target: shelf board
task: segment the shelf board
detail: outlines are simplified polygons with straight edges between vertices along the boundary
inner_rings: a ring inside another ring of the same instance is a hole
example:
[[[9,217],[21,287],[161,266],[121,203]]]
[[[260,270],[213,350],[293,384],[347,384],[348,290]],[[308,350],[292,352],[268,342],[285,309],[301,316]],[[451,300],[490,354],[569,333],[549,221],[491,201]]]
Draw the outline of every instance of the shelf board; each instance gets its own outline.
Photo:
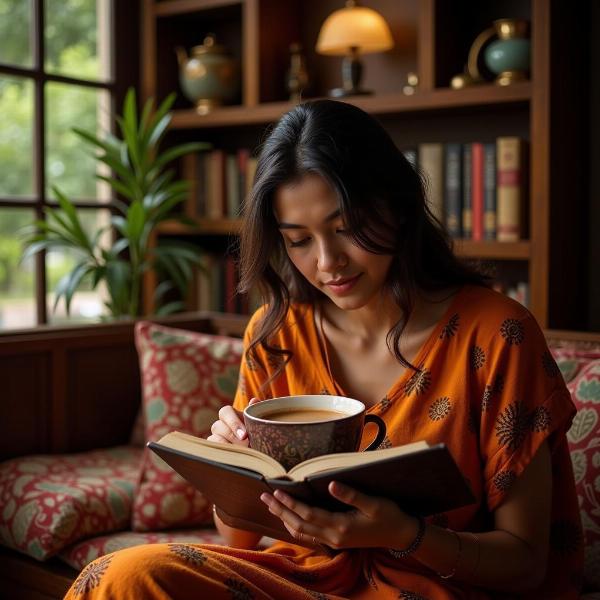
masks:
[[[455,252],[459,255],[464,257],[475,258],[505,260],[529,260],[531,252],[530,242],[526,240],[517,242],[481,241],[477,241],[460,239],[455,241]]]
[[[446,88],[437,89],[430,92],[418,92],[411,96],[400,93],[392,93],[369,96],[359,96],[345,100],[372,114],[403,113],[460,109],[466,107],[526,103],[531,99],[531,82],[522,82],[510,86],[502,87],[491,84],[484,84],[457,90]],[[200,115],[193,109],[182,109],[173,111],[172,128],[178,129],[220,127],[260,124],[277,121],[281,115],[294,107],[293,103],[287,102],[262,103],[256,106],[226,106],[216,109],[207,115]]]
[[[169,0],[171,1],[154,2],[156,16],[169,16],[194,12],[208,9],[240,4],[240,0]]]
[[[165,235],[197,235],[206,234],[227,235],[239,233],[241,226],[241,219],[220,219],[216,220],[210,219],[196,219],[197,226],[190,226],[174,221],[168,221],[161,223],[158,227],[158,233]]]

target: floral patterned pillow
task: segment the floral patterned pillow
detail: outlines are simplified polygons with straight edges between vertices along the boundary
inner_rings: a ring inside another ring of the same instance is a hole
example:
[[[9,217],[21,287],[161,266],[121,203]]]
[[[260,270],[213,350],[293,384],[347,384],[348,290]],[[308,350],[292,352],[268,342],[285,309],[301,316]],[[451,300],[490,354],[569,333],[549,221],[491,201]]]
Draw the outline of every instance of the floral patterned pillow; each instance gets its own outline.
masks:
[[[577,377],[568,384],[574,402],[578,410],[567,436],[573,465],[583,529],[585,552],[585,566],[584,570],[585,586],[594,589],[600,589],[600,360],[593,360],[583,367]]]
[[[146,441],[155,441],[170,431],[177,430],[206,438],[210,433],[210,426],[218,417],[218,411],[223,405],[231,404],[236,390],[243,347],[241,339],[192,332],[165,327],[148,322],[141,322],[136,325],[135,338],[140,362]],[[132,531],[148,531],[212,523],[211,507],[205,498],[153,453],[146,450],[141,480],[136,492],[132,516]]]
[[[40,560],[45,560],[69,545],[87,536],[125,529],[129,525],[134,491],[139,475],[142,449],[123,446],[114,448],[69,455],[40,455],[21,457],[0,463],[0,543]]]

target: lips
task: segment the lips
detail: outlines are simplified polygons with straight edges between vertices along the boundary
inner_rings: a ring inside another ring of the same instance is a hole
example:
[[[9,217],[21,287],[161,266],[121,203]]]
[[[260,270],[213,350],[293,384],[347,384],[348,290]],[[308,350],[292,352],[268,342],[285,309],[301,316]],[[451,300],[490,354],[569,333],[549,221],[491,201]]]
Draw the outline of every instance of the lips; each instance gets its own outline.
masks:
[[[331,280],[325,284],[334,294],[338,295],[344,295],[350,293],[361,276],[363,274],[359,273],[359,274],[353,277],[336,279],[337,280]]]
[[[325,285],[339,286],[350,282],[357,278],[358,278],[359,275],[357,275],[352,277],[342,278],[325,282]]]

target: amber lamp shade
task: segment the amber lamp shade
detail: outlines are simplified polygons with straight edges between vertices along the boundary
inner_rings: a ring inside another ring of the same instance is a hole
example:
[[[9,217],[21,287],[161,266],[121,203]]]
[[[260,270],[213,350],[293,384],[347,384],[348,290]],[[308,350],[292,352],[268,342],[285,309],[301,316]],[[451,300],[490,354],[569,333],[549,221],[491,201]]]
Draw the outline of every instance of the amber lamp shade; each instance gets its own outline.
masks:
[[[344,56],[342,67],[343,87],[331,91],[330,95],[336,97],[371,94],[371,92],[361,88],[363,69],[360,55],[386,51],[395,46],[389,27],[381,15],[370,8],[359,6],[352,0],[347,0],[345,7],[334,12],[326,19],[320,30],[316,46],[316,50],[319,54]]]

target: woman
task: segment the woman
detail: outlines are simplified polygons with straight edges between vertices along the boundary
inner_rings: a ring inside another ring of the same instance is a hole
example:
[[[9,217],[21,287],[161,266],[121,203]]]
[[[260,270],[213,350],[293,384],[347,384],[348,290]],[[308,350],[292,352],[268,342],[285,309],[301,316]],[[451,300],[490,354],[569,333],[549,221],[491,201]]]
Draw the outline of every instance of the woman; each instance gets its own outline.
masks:
[[[422,182],[379,123],[359,109],[345,103],[323,100],[299,105],[281,118],[261,149],[254,188],[247,202],[241,242],[241,290],[259,286],[266,303],[252,318],[245,336],[246,350],[234,405],[221,409],[209,440],[248,445],[240,413],[248,403],[288,394],[327,393],[355,397],[386,422],[388,434],[382,446],[397,445],[421,439],[446,443],[473,490],[477,503],[423,520],[406,513],[394,503],[331,482],[330,494],[354,508],[346,513],[332,513],[299,503],[281,493],[260,497],[302,545],[280,542],[258,552],[259,535],[230,528],[214,517],[229,547],[187,545],[185,553],[160,545],[133,548],[112,555],[93,590],[102,598],[119,597],[118,588],[135,597],[275,598],[430,599],[511,597],[544,598],[577,598],[582,559],[579,515],[565,436],[575,410],[537,324],[527,309],[487,288],[483,277],[454,258],[448,239],[427,208]],[[367,446],[373,433],[367,426],[361,447]],[[79,596],[75,582],[70,597]]]

